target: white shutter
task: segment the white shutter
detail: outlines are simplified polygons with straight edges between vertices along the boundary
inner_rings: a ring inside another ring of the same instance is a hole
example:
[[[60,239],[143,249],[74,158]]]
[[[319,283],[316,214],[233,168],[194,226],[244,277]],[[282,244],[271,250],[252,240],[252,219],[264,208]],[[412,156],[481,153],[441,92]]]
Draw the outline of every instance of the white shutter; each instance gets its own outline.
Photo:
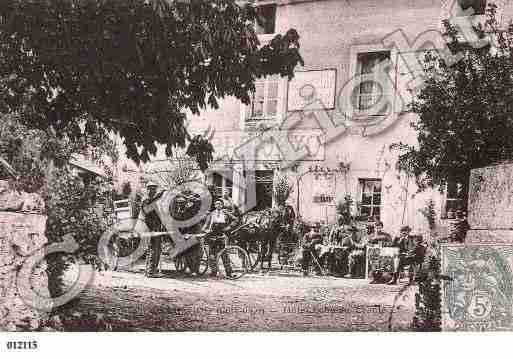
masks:
[[[397,54],[396,69],[396,76],[395,109],[396,112],[403,112],[408,111],[409,105],[419,90],[422,82],[425,77],[423,66],[425,53],[423,50],[419,52],[403,52]]]
[[[271,119],[277,118],[278,110],[279,86],[279,79],[274,76],[266,79],[265,108],[265,117]]]

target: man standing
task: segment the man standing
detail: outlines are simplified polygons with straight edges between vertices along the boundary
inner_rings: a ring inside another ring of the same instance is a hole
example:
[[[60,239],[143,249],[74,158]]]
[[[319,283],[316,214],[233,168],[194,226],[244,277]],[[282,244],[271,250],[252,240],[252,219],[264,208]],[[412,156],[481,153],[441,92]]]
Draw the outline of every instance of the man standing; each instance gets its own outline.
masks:
[[[230,223],[238,219],[227,210],[222,207],[224,207],[222,199],[215,200],[215,208],[208,216],[203,228],[203,232],[207,232],[207,236],[206,240],[209,245],[209,264],[211,271],[211,276],[217,276],[217,264],[216,262],[218,253],[227,245],[227,237],[226,232]],[[221,257],[228,277],[232,276],[232,269],[229,257],[226,254]]]
[[[290,204],[284,203],[279,203],[279,208],[281,216],[281,220],[283,225],[288,225],[291,229],[295,221],[295,212],[293,208]]]
[[[150,180],[146,185],[147,192],[145,197],[142,202],[142,206],[139,219],[140,219],[147,225],[149,232],[160,232],[165,231],[158,214],[156,210],[149,209],[149,205],[162,196],[163,192],[164,191],[158,192],[158,185],[154,182]],[[162,277],[162,274],[158,270],[162,247],[162,236],[152,236],[149,241],[148,249],[146,255],[146,266],[145,273],[146,277],[154,278],[155,277]]]

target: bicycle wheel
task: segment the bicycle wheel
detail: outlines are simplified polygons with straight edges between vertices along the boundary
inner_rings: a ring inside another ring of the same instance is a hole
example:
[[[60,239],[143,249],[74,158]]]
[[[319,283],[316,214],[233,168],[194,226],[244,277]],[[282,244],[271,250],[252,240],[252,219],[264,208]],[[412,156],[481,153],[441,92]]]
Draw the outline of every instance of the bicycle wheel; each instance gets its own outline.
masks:
[[[262,260],[263,256],[262,250],[262,246],[260,241],[252,241],[247,244],[247,253],[249,257],[250,262],[249,265],[249,271],[253,271]]]
[[[200,275],[204,275],[208,269],[208,261],[209,251],[208,246],[204,245],[202,247],[202,255],[200,259],[200,262],[198,274]]]
[[[238,246],[234,245],[230,245],[222,249],[217,256],[216,261],[217,268],[219,273],[226,278],[231,279],[238,279],[245,275],[248,271],[250,263],[250,260],[247,252],[242,248]]]

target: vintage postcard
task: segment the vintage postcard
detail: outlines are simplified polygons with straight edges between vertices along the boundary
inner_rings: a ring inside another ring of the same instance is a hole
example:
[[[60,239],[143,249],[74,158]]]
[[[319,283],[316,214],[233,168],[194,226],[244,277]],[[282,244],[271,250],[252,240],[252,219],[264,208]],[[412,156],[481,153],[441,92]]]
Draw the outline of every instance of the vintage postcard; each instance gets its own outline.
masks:
[[[513,327],[513,28],[513,2],[502,0],[245,0],[49,0],[43,1],[1,0],[0,9],[0,333],[81,332],[362,332],[439,332],[510,331]],[[0,342],[8,352],[35,349],[36,340]]]

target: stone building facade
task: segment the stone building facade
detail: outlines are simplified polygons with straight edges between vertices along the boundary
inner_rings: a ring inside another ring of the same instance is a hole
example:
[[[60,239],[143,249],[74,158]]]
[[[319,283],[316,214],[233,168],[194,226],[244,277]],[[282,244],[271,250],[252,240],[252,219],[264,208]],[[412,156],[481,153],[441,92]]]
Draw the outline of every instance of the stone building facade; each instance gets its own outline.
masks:
[[[439,227],[443,233],[445,220],[459,204],[455,183],[441,193],[437,190],[418,193],[413,177],[395,169],[398,153],[389,149],[392,143],[416,144],[416,133],[409,125],[417,119],[407,106],[421,78],[423,53],[427,50],[442,47],[441,20],[447,19],[461,25],[483,21],[482,6],[486,1],[475,1],[477,10],[473,15],[459,5],[467,2],[443,0],[353,0],[263,0],[254,2],[260,7],[263,20],[257,26],[262,43],[291,28],[298,30],[305,66],[297,69],[293,81],[278,77],[258,80],[252,104],[247,106],[232,98],[222,99],[219,109],[206,111],[191,121],[196,130],[215,129],[213,140],[216,160],[207,179],[218,188],[220,193],[227,193],[243,207],[248,204],[247,185],[248,168],[255,168],[256,200],[249,204],[256,209],[273,206],[273,199],[270,190],[279,175],[287,176],[296,188],[289,201],[303,218],[310,221],[334,222],[336,214],[336,204],[349,194],[353,201],[353,211],[362,221],[372,217],[381,218],[387,230],[396,234],[401,225],[409,224],[418,233],[428,232],[428,222],[424,214],[428,201],[433,201]],[[499,20],[506,24],[513,13],[513,6],[501,0],[497,3]],[[289,149],[302,147],[307,150],[294,167],[287,165],[297,153]],[[253,156],[242,158],[237,152],[253,140]],[[292,147],[284,151],[284,137]],[[264,129],[269,129],[261,140],[257,139]],[[381,64],[390,65],[383,70]]]

